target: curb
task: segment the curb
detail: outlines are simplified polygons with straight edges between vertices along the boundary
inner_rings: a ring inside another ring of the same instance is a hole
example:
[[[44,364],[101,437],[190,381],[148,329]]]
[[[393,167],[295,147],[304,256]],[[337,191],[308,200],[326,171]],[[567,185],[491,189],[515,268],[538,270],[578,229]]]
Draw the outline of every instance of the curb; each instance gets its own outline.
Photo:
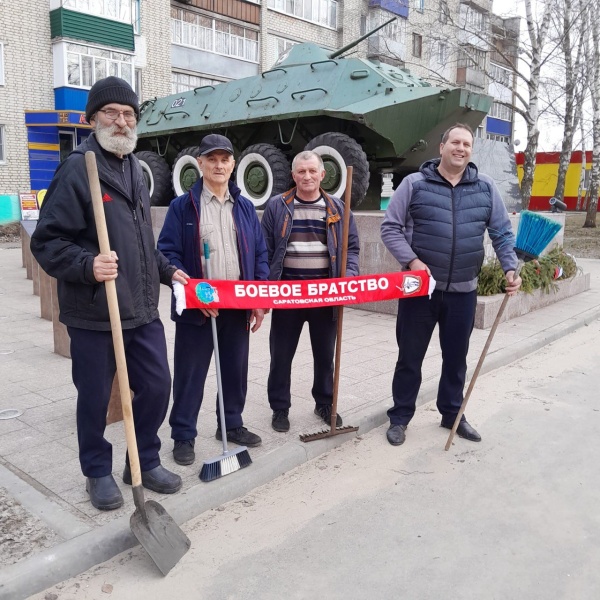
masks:
[[[351,436],[339,435],[309,443],[291,441],[256,460],[251,469],[244,469],[231,478],[224,478],[219,486],[212,486],[200,483],[180,494],[160,500],[162,505],[179,525],[223,504],[240,497],[254,489],[358,436],[366,433],[388,422],[386,411],[390,403],[386,398],[357,413],[347,415],[354,425],[358,425],[360,431]],[[129,529],[129,516],[123,516],[117,520],[68,540],[52,548],[38,553],[27,559],[4,568],[0,573],[0,600],[23,600],[54,585],[79,574],[137,545],[137,541]],[[512,345],[489,354],[481,370],[482,375],[524,357],[600,318],[600,306],[583,312],[565,321],[547,329],[523,343]],[[417,402],[418,407],[435,400],[437,393],[437,377],[423,383]],[[474,369],[470,368],[468,375],[470,379]]]

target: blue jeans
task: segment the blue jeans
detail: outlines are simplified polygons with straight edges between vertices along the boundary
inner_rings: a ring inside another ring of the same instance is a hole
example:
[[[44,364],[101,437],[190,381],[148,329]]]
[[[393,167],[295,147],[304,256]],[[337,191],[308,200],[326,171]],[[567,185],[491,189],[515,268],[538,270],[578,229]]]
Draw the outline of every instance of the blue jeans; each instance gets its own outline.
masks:
[[[414,414],[416,406],[416,401],[422,380],[422,364],[436,324],[439,326],[439,338],[442,355],[442,367],[437,396],[437,408],[445,420],[453,420],[459,411],[462,401],[467,368],[467,358],[470,336],[473,329],[478,292],[460,293],[446,292],[435,290],[430,300],[427,296],[399,300],[396,333],[399,353],[392,384],[392,390],[394,405],[387,413],[391,424],[408,425]]]

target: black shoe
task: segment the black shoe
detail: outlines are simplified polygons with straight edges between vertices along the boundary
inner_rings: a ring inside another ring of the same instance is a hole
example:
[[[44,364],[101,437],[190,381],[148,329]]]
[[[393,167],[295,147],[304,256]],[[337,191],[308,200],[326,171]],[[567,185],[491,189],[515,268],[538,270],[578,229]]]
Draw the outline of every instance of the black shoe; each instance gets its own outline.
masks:
[[[390,444],[396,446],[401,445],[405,442],[406,434],[405,434],[407,426],[398,424],[397,425],[391,424],[386,434],[387,439]]]
[[[290,427],[289,417],[288,419],[289,410],[285,409],[275,410],[274,409],[272,419],[272,427],[275,431],[280,432],[285,432],[289,431]]]
[[[195,455],[194,448],[195,442],[194,438],[189,440],[174,440],[173,457],[176,463],[180,465],[189,465],[193,463],[195,459]]]
[[[243,446],[252,447],[258,447],[262,442],[261,438],[244,427],[240,427],[235,429],[227,430],[227,441]],[[218,428],[215,435],[216,439],[222,441],[221,429]]]
[[[482,438],[476,430],[464,419],[462,419],[457,428],[456,433],[459,437],[475,442],[480,442]],[[452,429],[454,424],[454,420],[446,419],[442,418],[440,426],[448,429]]]
[[[142,471],[141,475],[143,487],[158,493],[169,494],[175,493],[181,489],[182,485],[182,481],[180,476],[165,469],[161,464],[156,467],[147,471]],[[126,465],[123,474],[123,480],[125,484],[132,485],[131,473],[129,465]]]
[[[112,475],[96,478],[87,478],[86,483],[86,490],[89,494],[92,505],[99,510],[111,510],[119,508],[123,505],[123,497]]]
[[[332,407],[328,405],[323,405],[319,406],[316,406],[314,410],[314,414],[318,415],[327,425],[331,425],[331,419]],[[339,414],[336,414],[336,427],[341,427],[343,423],[342,418]]]

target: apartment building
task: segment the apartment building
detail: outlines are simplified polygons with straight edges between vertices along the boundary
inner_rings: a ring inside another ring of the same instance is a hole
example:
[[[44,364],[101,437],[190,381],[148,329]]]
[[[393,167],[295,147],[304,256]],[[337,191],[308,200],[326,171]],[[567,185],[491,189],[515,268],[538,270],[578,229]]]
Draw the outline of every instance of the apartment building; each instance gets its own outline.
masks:
[[[506,103],[515,91],[507,57],[517,53],[518,21],[502,20],[491,14],[491,0],[233,0],[32,0],[26,4],[0,5],[0,21],[5,25],[0,32],[0,196],[46,189],[59,162],[90,133],[83,114],[89,89],[97,79],[114,74],[130,82],[142,100],[259,74],[271,68],[293,45],[309,40],[334,51],[391,18],[397,19],[352,50],[354,54],[403,67],[434,84],[460,85],[478,91],[489,91],[499,100],[477,135],[508,142],[512,135],[512,114]]]

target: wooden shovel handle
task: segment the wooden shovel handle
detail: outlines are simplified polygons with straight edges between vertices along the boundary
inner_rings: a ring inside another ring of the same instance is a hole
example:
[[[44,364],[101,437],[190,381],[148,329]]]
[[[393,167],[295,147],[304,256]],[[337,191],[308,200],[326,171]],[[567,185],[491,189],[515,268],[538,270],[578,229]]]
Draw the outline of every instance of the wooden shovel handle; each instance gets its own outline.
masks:
[[[141,472],[137,447],[128,375],[115,280],[109,280],[104,282],[108,304],[114,350],[122,407],[125,430],[133,487],[141,487]],[[101,254],[110,256],[111,252],[97,167],[95,153],[90,151],[85,153],[85,157],[95,221]]]
[[[344,305],[338,307],[337,329],[335,353],[333,390],[331,421],[330,426],[332,431],[336,430],[337,410],[341,357],[341,349],[343,325],[343,313]],[[347,166],[347,183],[345,193],[342,239],[342,250],[340,270],[340,277],[346,277],[346,268],[348,249],[349,228],[351,207],[351,200],[353,169],[353,166]]]

